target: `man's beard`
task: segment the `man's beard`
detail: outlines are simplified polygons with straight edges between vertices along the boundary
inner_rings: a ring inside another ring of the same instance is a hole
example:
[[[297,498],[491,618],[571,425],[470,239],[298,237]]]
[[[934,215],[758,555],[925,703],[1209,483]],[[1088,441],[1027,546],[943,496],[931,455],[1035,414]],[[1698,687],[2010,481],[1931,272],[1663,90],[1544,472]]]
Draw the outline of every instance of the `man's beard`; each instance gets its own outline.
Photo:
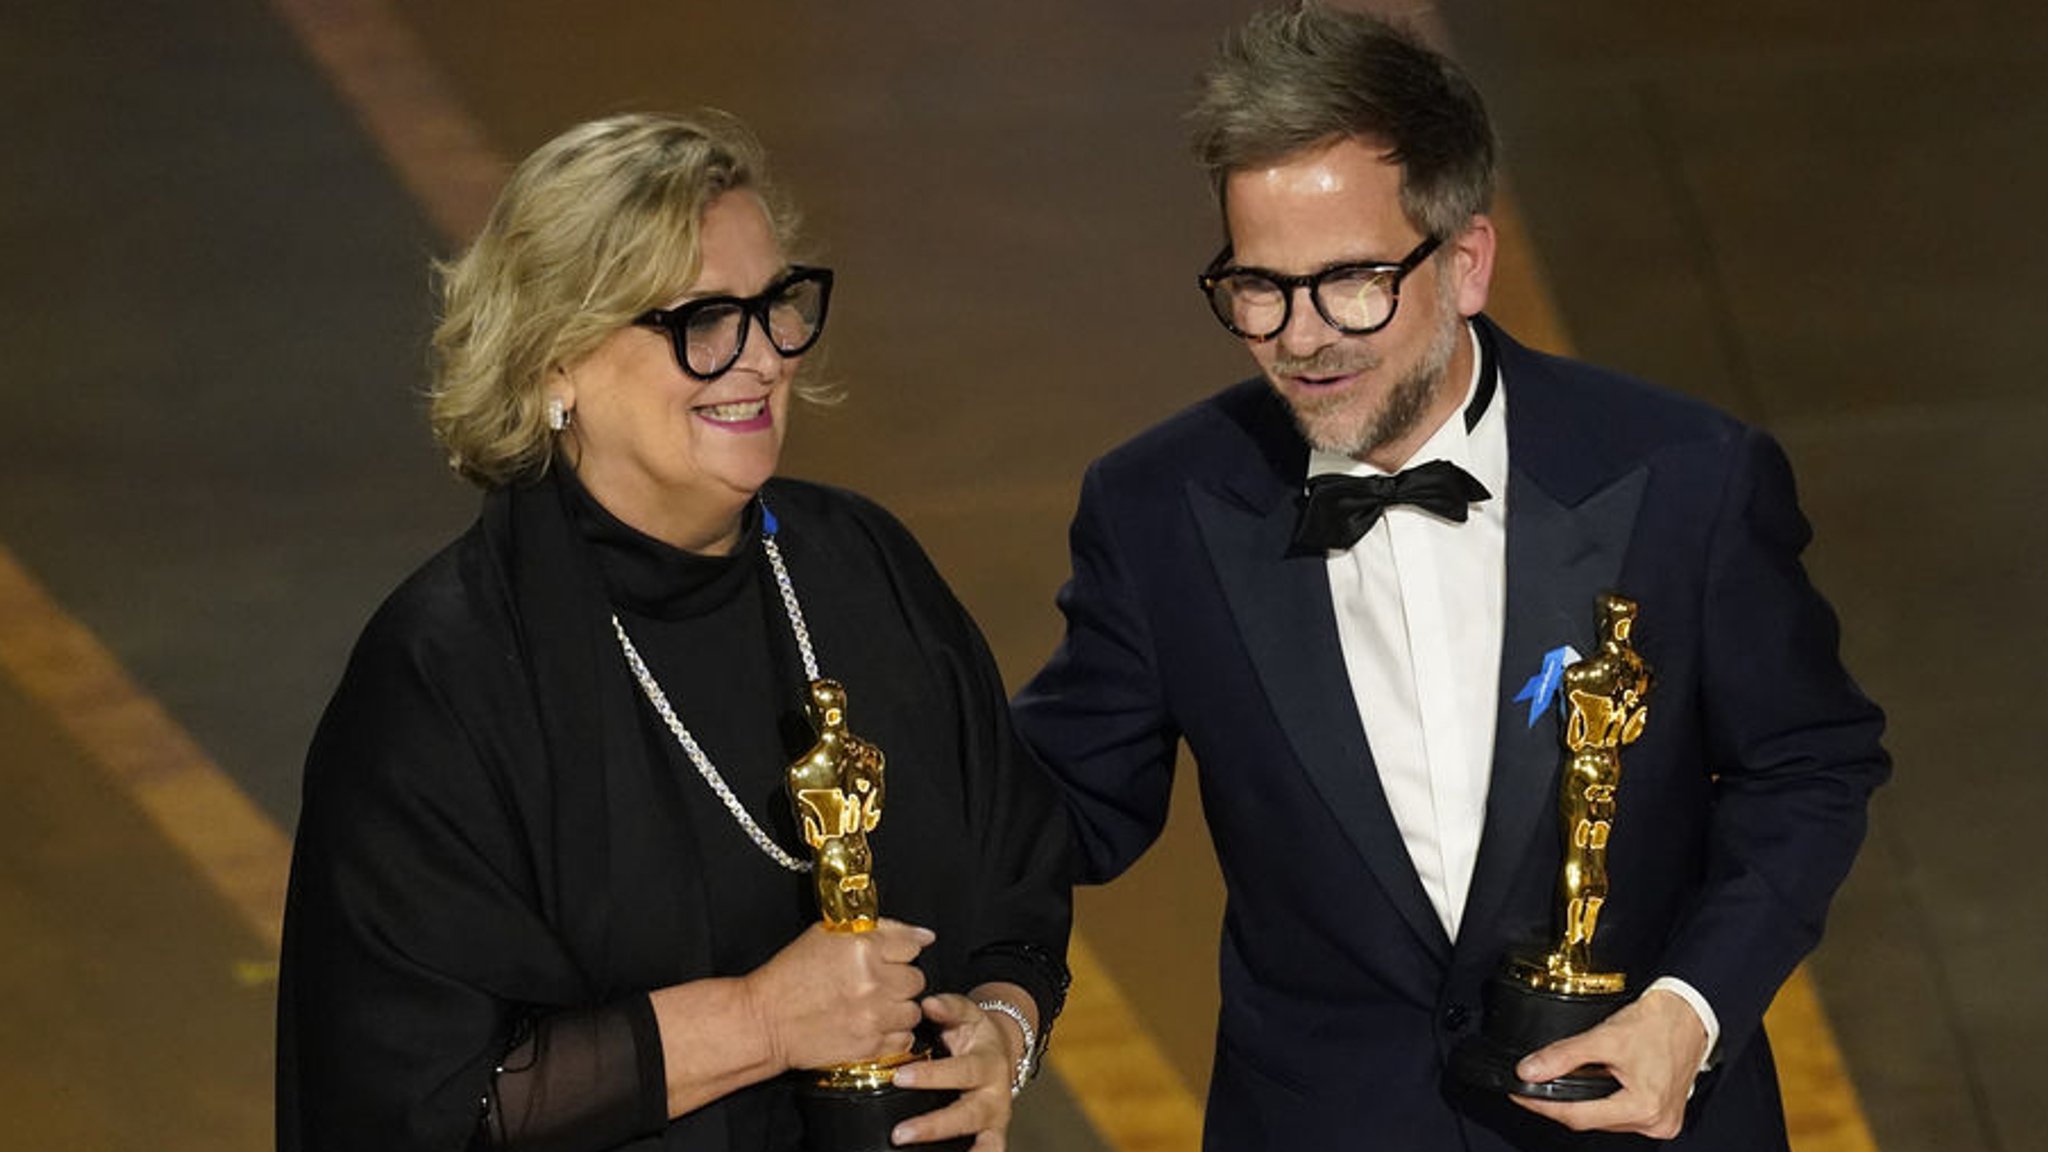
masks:
[[[1322,397],[1313,394],[1284,395],[1300,432],[1314,449],[1359,459],[1410,434],[1436,400],[1464,324],[1454,306],[1442,309],[1444,321],[1419,360],[1390,384],[1378,403],[1358,412],[1356,394]],[[1279,354],[1268,369],[1271,376],[1331,376],[1370,372],[1380,368],[1382,357],[1366,347],[1329,346],[1308,357],[1292,358]]]

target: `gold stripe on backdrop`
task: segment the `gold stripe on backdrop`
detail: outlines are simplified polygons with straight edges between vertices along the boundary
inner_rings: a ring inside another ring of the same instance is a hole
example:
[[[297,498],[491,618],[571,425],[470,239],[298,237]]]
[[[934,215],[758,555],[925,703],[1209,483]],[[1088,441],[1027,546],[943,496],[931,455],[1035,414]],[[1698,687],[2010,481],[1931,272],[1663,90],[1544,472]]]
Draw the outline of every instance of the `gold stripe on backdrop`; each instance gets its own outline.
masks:
[[[1146,1030],[1116,982],[1078,932],[1068,949],[1073,981],[1067,1005],[1057,1025],[1058,1037],[1048,1050],[1048,1061],[1103,1141],[1119,1152],[1185,1152],[1200,1146],[1201,1104]]]
[[[192,861],[208,883],[228,901],[274,956],[279,942],[290,849],[287,837],[211,760],[168,712],[138,685],[90,631],[68,615],[5,549],[0,547],[0,667],[131,797],[171,844]]]

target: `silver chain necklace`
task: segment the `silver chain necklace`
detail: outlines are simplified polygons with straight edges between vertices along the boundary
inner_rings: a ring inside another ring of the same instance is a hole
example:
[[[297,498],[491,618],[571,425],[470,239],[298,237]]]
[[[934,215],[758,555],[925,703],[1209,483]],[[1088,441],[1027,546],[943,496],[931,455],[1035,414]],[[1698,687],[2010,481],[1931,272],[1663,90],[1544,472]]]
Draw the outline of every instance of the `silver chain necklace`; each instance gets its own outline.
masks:
[[[740,826],[765,855],[785,869],[798,873],[810,873],[813,862],[795,857],[776,843],[749,813],[680,719],[614,613],[609,618],[627,663],[646,696],[697,771]],[[797,643],[807,680],[816,682],[820,677],[808,630],[794,587],[774,537],[779,525],[764,503],[762,507],[762,547],[768,558]]]

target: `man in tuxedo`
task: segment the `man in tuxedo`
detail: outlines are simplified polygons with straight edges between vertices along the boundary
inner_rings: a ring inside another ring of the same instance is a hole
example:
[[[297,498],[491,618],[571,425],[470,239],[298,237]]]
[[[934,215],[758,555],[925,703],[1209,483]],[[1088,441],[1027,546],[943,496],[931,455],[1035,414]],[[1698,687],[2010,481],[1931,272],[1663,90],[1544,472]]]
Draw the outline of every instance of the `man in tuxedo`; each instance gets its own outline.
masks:
[[[1798,561],[1808,535],[1784,455],[1769,437],[1705,406],[1615,374],[1526,350],[1482,315],[1495,258],[1493,138],[1479,95],[1453,65],[1399,27],[1315,6],[1258,16],[1224,43],[1194,115],[1196,152],[1215,182],[1229,241],[1200,280],[1211,307],[1261,370],[1120,447],[1090,467],[1072,529],[1064,643],[1014,703],[1023,732],[1063,782],[1092,883],[1113,879],[1162,829],[1179,741],[1191,749],[1228,896],[1220,958],[1222,1005],[1204,1139],[1209,1149],[1610,1147],[1671,1138],[1679,1148],[1782,1149],[1784,1122],[1761,1016],[1777,988],[1819,938],[1826,907],[1862,839],[1868,795],[1888,774],[1880,714],[1840,667],[1836,621]],[[1630,1001],[1607,1021],[1526,1057],[1512,1071],[1532,1084],[1603,1064],[1622,1086],[1609,1098],[1567,1103],[1472,1089],[1446,1072],[1452,1050],[1480,1026],[1481,988],[1509,950],[1558,938],[1560,665],[1599,648],[1595,607],[1608,591],[1636,602],[1632,642],[1656,678],[1642,735],[1626,749],[1605,856],[1611,882],[1592,947],[1607,967],[1628,973]]]

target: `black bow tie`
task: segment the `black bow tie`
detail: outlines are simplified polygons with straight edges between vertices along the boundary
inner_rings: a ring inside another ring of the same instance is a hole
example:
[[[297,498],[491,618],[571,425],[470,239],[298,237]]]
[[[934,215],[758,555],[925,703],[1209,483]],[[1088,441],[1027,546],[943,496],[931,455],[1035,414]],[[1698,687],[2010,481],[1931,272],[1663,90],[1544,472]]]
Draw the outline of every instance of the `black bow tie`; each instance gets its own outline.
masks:
[[[1377,522],[1387,505],[1410,504],[1452,521],[1465,522],[1470,504],[1491,498],[1487,488],[1457,465],[1440,459],[1395,474],[1357,477],[1329,474],[1308,479],[1305,500],[1292,542],[1298,549],[1321,551],[1351,548]]]

